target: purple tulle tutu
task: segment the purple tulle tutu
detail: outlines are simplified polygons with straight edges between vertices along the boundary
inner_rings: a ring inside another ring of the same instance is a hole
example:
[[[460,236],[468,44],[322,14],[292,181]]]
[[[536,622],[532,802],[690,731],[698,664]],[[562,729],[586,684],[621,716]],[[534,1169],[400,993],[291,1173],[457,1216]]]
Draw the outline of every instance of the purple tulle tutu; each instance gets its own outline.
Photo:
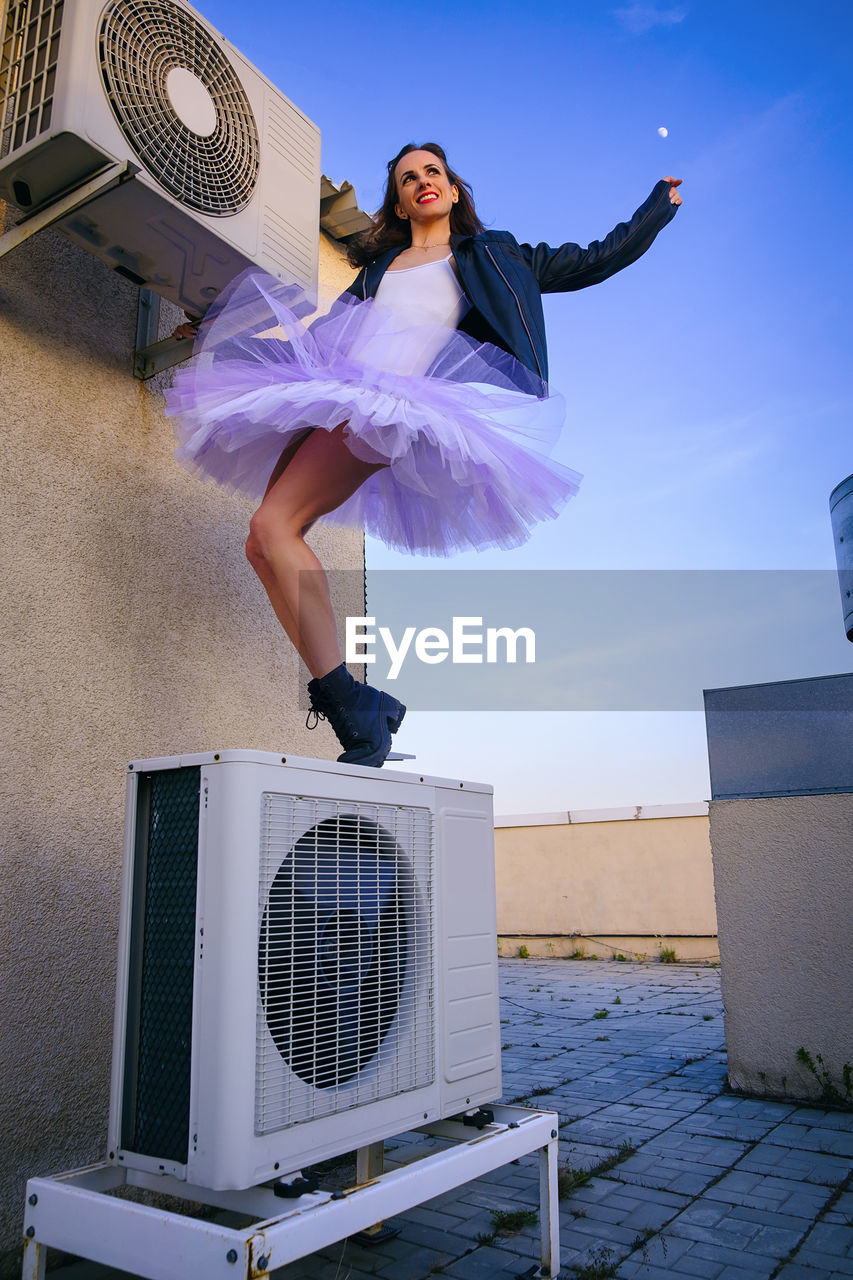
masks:
[[[180,368],[167,395],[167,414],[176,418],[177,459],[200,475],[254,498],[261,498],[283,449],[311,427],[329,431],[346,422],[345,441],[355,457],[383,464],[344,505],[322,518],[322,523],[361,528],[398,550],[443,556],[471,548],[514,547],[526,540],[537,521],[553,518],[578,488],[581,476],[548,458],[564,419],[564,402],[508,353],[438,325],[406,325],[388,309],[347,295],[307,328],[300,318],[310,309],[303,292],[252,269],[237,278],[207,313],[192,360]]]

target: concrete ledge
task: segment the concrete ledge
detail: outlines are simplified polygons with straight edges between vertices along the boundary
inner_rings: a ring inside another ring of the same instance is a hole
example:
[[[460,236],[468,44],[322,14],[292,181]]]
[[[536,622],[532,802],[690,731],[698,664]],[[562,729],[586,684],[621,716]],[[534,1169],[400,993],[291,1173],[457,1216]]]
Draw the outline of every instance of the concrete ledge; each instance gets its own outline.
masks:
[[[719,964],[719,949],[717,937],[713,935],[698,936],[638,935],[553,935],[507,934],[498,937],[498,955],[505,958],[517,957],[521,949],[522,958],[552,958],[582,960],[625,960],[637,963],[660,962],[661,951],[674,951],[676,962]]]
[[[495,817],[495,828],[520,827],[530,827],[650,819],[707,816],[709,809],[707,800],[685,804],[649,805],[541,813],[501,815]]]

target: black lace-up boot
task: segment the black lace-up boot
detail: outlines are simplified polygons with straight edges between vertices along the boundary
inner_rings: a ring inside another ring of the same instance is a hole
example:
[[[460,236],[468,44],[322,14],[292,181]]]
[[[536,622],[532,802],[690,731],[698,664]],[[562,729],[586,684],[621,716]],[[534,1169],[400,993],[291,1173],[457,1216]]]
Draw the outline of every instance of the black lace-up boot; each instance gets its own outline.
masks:
[[[344,751],[338,758],[339,762],[353,763],[380,768],[391,749],[391,734],[398,730],[406,712],[406,707],[391,695],[354,680],[345,665],[341,665],[323,677],[312,679],[307,686],[312,707],[305,725],[314,728],[319,718],[326,718],[331,725]],[[310,723],[312,714],[316,718]]]

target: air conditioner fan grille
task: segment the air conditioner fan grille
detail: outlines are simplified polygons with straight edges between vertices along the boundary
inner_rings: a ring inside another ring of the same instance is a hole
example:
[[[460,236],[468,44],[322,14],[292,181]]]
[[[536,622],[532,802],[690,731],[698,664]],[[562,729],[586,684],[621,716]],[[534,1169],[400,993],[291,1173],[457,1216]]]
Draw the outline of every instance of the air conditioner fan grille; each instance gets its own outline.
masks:
[[[432,1035],[432,817],[427,809],[349,804],[265,794],[261,850],[256,1132],[269,1133],[324,1114],[335,1113],[429,1084],[434,1074]]]
[[[259,136],[251,105],[232,66],[212,34],[188,12],[170,0],[112,0],[102,18],[99,47],[101,71],[108,100],[123,133],[147,170],[169,193],[194,210],[216,216],[232,215],[245,207],[254,192],[259,168]],[[168,74],[178,68],[191,73],[204,87],[215,110],[215,127],[205,136],[192,130],[177,113],[167,90]]]

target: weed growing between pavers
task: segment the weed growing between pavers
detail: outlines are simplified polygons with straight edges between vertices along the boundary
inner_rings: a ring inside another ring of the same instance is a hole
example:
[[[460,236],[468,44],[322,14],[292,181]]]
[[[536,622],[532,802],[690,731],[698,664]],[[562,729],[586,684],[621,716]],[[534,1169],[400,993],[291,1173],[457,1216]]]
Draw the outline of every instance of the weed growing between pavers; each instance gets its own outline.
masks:
[[[526,1226],[536,1225],[538,1221],[538,1212],[528,1209],[526,1210],[490,1210],[490,1216],[494,1229],[493,1235],[511,1235],[519,1233]]]
[[[631,1245],[631,1252],[644,1248],[657,1233],[656,1229],[649,1227],[637,1235]]]
[[[599,1246],[593,1253],[591,1261],[575,1270],[575,1280],[612,1280],[616,1277],[619,1260],[614,1258],[613,1251],[604,1246]]]
[[[853,1070],[850,1063],[845,1063],[842,1072],[844,1093],[837,1087],[825,1065],[821,1054],[813,1055],[802,1045],[796,1052],[796,1060],[808,1070],[821,1088],[821,1101],[836,1107],[850,1107],[853,1103]]]
[[[532,1097],[553,1093],[565,1086],[573,1083],[573,1078],[567,1077],[554,1083],[536,1088],[525,1094],[507,1099],[505,1105],[517,1105],[530,1106],[532,1102]]]
[[[560,1200],[566,1199],[573,1191],[589,1182],[592,1177],[603,1175],[631,1156],[636,1150],[635,1145],[630,1139],[626,1139],[620,1145],[614,1154],[605,1158],[597,1164],[586,1170],[580,1169],[573,1169],[567,1164],[558,1169],[558,1196]]]
[[[533,1210],[491,1210],[490,1215],[493,1226],[492,1231],[478,1233],[475,1238],[478,1245],[491,1247],[498,1236],[510,1236],[515,1235],[522,1231],[524,1227],[536,1225],[538,1221],[538,1213]]]

